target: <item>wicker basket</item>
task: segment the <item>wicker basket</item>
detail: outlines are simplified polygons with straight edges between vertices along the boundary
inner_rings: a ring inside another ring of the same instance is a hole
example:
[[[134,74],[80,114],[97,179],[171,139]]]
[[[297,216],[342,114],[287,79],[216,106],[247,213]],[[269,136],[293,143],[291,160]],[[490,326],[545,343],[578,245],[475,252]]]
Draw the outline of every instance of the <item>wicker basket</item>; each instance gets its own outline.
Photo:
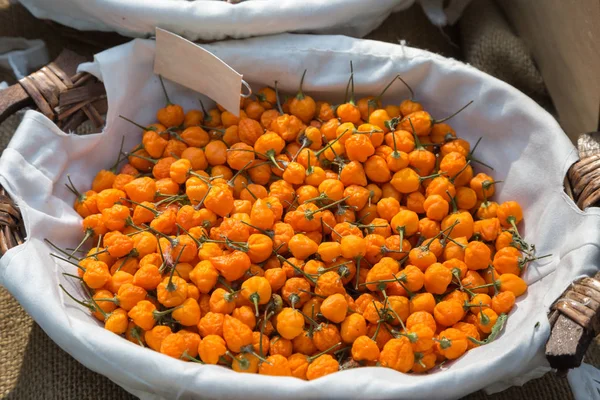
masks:
[[[53,121],[64,131],[74,131],[83,123],[89,121],[99,133],[103,125],[107,107],[106,95],[103,84],[87,73],[75,73],[77,65],[87,59],[65,49],[56,60],[7,89],[0,92],[0,122],[24,107],[33,106]],[[546,354],[551,366],[561,372],[579,366],[587,348],[596,334],[600,331],[597,315],[600,305],[600,272],[594,278],[585,278],[573,283],[554,304],[548,316],[552,330],[546,349]],[[565,180],[565,192],[576,202],[580,209],[600,205],[600,132],[583,134],[578,142],[580,160],[571,166]],[[5,190],[0,186],[0,255],[23,242],[26,236],[20,213],[16,205],[6,194]]]

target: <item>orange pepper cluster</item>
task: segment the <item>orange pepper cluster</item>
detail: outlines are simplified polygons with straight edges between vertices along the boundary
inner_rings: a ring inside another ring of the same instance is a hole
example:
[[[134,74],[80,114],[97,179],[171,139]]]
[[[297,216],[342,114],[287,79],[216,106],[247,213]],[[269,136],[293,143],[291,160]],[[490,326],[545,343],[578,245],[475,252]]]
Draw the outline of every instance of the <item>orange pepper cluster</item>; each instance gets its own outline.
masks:
[[[83,218],[84,241],[93,238],[95,246],[86,253],[76,249],[56,256],[75,265],[89,298],[81,301],[106,328],[134,343],[184,361],[224,365],[241,372],[315,379],[342,369],[364,366],[383,366],[402,372],[422,373],[496,338],[517,297],[525,294],[528,285],[519,277],[526,264],[535,259],[534,247],[523,241],[516,226],[523,218],[521,207],[514,200],[499,204],[491,200],[498,182],[486,173],[474,173],[474,149],[447,124],[433,118],[420,103],[411,99],[382,107],[381,95],[349,100],[336,106],[315,100],[303,92],[301,82],[299,92],[280,105],[277,89],[263,88],[252,98],[242,100],[239,118],[222,108],[184,111],[181,106],[170,103],[156,113],[158,122],[143,128],[141,145],[119,157],[114,168],[98,172],[89,191],[77,194],[75,209]],[[129,161],[115,172],[125,155]]]

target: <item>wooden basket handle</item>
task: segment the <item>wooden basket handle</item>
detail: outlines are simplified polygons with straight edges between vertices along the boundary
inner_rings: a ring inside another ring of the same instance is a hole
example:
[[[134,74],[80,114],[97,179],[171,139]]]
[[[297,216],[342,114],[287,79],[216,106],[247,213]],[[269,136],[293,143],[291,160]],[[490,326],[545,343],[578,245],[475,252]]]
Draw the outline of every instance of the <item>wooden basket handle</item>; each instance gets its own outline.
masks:
[[[35,72],[26,77],[22,78],[19,82],[0,92],[0,123],[11,115],[27,106],[34,106],[47,117],[56,123],[62,129],[66,131],[74,130],[86,120],[91,120],[95,127],[99,128],[105,124],[102,115],[106,113],[107,108],[106,95],[103,84],[87,73],[76,73],[77,65],[89,60],[65,48],[60,54],[57,59]]]
[[[548,316],[552,329],[549,339],[546,345],[546,356],[552,368],[562,372],[580,366],[587,350],[593,339],[600,331],[600,271],[594,277],[581,279],[573,283],[554,303]],[[584,209],[591,206],[597,206],[600,202],[600,132],[592,132],[581,135],[578,139],[579,160],[570,167],[565,180],[565,189],[567,193],[577,204],[579,208]]]
[[[570,369],[579,367],[589,346],[594,338],[600,331],[599,321],[600,311],[600,271],[593,277],[586,277],[573,282],[570,286],[553,305],[548,316],[549,321],[552,327],[551,333],[546,345],[545,353],[551,367],[559,371],[559,373],[564,373]]]

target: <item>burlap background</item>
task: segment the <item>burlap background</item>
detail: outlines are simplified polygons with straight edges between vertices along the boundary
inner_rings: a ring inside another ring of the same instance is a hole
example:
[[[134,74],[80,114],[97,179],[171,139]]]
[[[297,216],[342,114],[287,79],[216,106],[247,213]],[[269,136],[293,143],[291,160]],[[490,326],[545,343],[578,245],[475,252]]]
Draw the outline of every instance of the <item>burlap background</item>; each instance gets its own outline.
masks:
[[[552,109],[543,81],[524,44],[515,35],[495,4],[488,0],[475,0],[465,13],[459,25],[442,31],[432,26],[418,7],[390,16],[379,29],[367,37],[371,39],[393,42],[404,40],[411,46],[427,49],[450,57],[463,59],[477,67],[508,82],[534,98],[548,109]],[[0,287],[0,396],[10,399],[129,399],[133,397],[104,377],[89,370],[80,364],[54,344],[35,322],[31,319],[5,289]],[[45,22],[36,20],[21,6],[0,0],[0,36],[20,36],[30,38],[43,38],[48,45],[51,57],[55,56],[66,46],[82,54],[90,54],[128,40],[117,35],[92,32],[83,34]],[[566,379],[551,373],[520,388],[513,388],[490,397],[479,391],[470,395],[464,399],[573,399]],[[4,149],[19,123],[22,114],[17,114],[0,125],[0,149]],[[588,361],[597,366],[600,364],[600,352],[597,340],[588,352]]]

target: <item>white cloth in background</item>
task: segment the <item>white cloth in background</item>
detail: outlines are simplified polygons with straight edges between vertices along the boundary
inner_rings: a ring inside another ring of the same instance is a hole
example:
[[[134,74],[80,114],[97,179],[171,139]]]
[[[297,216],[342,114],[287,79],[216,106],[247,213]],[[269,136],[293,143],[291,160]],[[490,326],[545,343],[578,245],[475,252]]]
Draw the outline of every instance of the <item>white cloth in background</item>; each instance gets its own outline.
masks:
[[[339,34],[357,37],[364,36],[381,24],[391,13],[409,8],[416,0],[250,0],[235,4],[217,0],[178,1],[174,0],[51,0],[19,0],[36,18],[49,19],[80,30],[115,31],[126,36],[147,37],[154,35],[155,27],[159,27],[181,35],[191,40],[221,40],[227,38],[242,38],[288,32]],[[424,10],[434,24],[441,26],[455,22],[469,0],[452,0],[444,10],[441,0],[422,0]]]
[[[336,102],[342,98],[349,74],[349,61],[354,63],[357,97],[378,92],[398,73],[415,88],[417,98],[434,117],[446,116],[473,99],[475,103],[450,121],[458,134],[472,142],[484,136],[476,155],[494,167],[493,175],[502,181],[496,201],[517,200],[523,205],[525,221],[521,229],[527,241],[536,243],[539,256],[552,252],[552,256],[531,264],[523,275],[530,286],[527,294],[520,298],[501,336],[492,343],[473,350],[442,369],[426,375],[402,374],[388,368],[365,368],[342,371],[308,383],[297,379],[239,374],[221,367],[184,363],[130,343],[105,330],[83,309],[62,294],[57,285],[61,282],[72,292],[81,294],[77,284],[61,276],[62,271],[74,272],[74,267],[53,261],[42,238],[50,238],[62,247],[75,245],[81,237],[81,220],[72,208],[74,196],[65,189],[66,173],[71,175],[77,188],[87,190],[97,171],[113,164],[123,134],[128,149],[141,141],[141,131],[116,116],[120,113],[145,125],[154,121],[156,110],[165,105],[159,82],[152,72],[154,42],[139,39],[96,55],[95,62],[80,68],[104,80],[109,101],[108,124],[102,134],[84,136],[66,135],[40,113],[29,111],[0,161],[0,182],[20,206],[29,236],[26,243],[10,250],[0,261],[0,282],[9,290],[55,342],[90,369],[103,374],[132,393],[145,399],[188,398],[305,399],[333,398],[346,399],[452,399],[483,388],[493,393],[538,377],[549,370],[543,351],[550,329],[545,313],[551,304],[574,278],[597,271],[600,252],[600,209],[579,210],[563,191],[563,179],[570,164],[577,158],[575,149],[555,120],[536,103],[512,87],[468,65],[421,50],[391,44],[336,36],[282,35],[203,46],[244,75],[244,79],[258,87],[279,81],[281,89],[293,94],[303,69],[307,69],[304,92]],[[197,95],[180,86],[166,82],[171,99],[187,108],[198,108]],[[401,84],[393,84],[383,100],[397,102],[409,96]]]
[[[579,367],[568,372],[567,378],[575,400],[600,400],[600,370],[590,364],[582,363],[580,367]]]
[[[0,68],[12,71],[15,78],[20,79],[41,67],[49,63],[49,56],[44,42],[38,39],[28,40],[24,38],[14,37],[0,37]],[[0,84],[0,89],[4,88]]]

